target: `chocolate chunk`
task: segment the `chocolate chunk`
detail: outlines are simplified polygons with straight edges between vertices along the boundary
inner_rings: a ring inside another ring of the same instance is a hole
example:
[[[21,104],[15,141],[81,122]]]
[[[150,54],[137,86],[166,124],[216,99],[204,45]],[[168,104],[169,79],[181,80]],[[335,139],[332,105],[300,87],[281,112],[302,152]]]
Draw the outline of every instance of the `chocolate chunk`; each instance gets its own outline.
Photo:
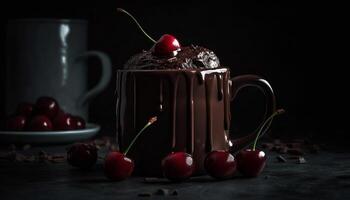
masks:
[[[158,189],[155,193],[156,195],[160,195],[165,196],[169,195],[170,193],[169,189],[167,189],[161,188],[163,189]]]
[[[144,180],[146,182],[150,182],[150,183],[154,182],[158,182],[162,180],[161,179],[156,177],[145,177]]]
[[[297,161],[297,164],[305,164],[306,162],[305,158],[303,157],[299,157]]]
[[[279,155],[276,157],[279,162],[285,163],[288,161],[281,155]]]
[[[31,148],[31,145],[29,144],[27,144],[23,146],[22,149],[23,150],[25,151]]]
[[[171,195],[173,196],[177,196],[178,195],[178,191],[177,190],[173,190],[175,191],[172,191]]]
[[[24,162],[34,162],[36,160],[35,157],[36,156],[31,155],[30,156],[26,156],[24,159]]]
[[[24,161],[25,157],[23,154],[17,153],[16,154],[15,161],[21,162]]]
[[[48,159],[48,154],[44,151],[40,150],[42,151],[39,151],[38,156],[38,161],[47,161]]]
[[[144,193],[139,193],[138,196],[141,197],[150,197],[153,195],[150,193],[146,192]]]

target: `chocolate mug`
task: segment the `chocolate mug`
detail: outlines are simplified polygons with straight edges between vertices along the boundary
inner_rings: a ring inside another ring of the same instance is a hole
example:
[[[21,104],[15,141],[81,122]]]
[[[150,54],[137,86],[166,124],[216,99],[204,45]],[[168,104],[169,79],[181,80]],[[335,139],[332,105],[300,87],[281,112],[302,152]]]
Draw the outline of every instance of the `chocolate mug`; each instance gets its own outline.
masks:
[[[88,24],[86,20],[68,19],[17,19],[8,22],[6,39],[7,45],[7,55],[5,73],[6,73],[5,80],[6,93],[5,106],[7,114],[11,113],[15,110],[18,103],[23,101],[34,102],[39,96],[50,96],[56,99],[64,111],[84,117],[86,121],[88,117],[88,102],[105,88],[109,83],[111,76],[111,63],[109,57],[104,53],[97,51],[87,51],[87,32]],[[88,66],[86,62],[87,57],[96,57],[102,65],[90,67],[101,67],[101,76],[99,82],[92,88],[88,90]]]
[[[204,171],[204,161],[206,154],[213,150],[228,150],[234,152],[251,143],[256,136],[256,132],[241,138],[233,138],[229,133],[231,121],[230,104],[240,90],[247,86],[253,86],[259,88],[265,95],[267,99],[267,113],[275,111],[275,96],[269,83],[264,79],[255,75],[242,75],[230,79],[230,71],[227,67],[218,69],[154,70],[117,70],[117,141],[121,151],[125,150],[137,133],[147,122],[150,117],[157,116],[158,120],[140,136],[129,153],[130,157],[134,160],[136,174],[147,176],[161,176],[161,160],[172,151],[182,151],[192,154],[196,168],[195,173],[201,175]]]

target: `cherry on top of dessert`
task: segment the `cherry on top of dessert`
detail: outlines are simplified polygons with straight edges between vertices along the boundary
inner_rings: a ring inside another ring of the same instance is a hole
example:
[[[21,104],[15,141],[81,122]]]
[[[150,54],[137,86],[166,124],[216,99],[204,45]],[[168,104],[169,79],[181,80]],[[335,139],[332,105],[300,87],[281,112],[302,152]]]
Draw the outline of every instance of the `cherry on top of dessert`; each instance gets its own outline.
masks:
[[[155,56],[162,57],[172,57],[176,56],[181,49],[180,43],[178,41],[175,37],[169,34],[164,34],[155,44],[152,48],[152,52]]]

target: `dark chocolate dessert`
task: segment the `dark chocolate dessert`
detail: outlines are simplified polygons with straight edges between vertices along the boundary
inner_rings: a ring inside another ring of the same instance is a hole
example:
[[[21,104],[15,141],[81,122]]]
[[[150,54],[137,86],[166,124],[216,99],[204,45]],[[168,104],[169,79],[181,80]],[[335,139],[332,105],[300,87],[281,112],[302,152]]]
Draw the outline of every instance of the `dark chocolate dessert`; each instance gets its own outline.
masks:
[[[195,174],[201,174],[205,171],[203,165],[206,154],[214,150],[229,150],[229,133],[230,115],[230,93],[228,81],[230,76],[228,68],[221,68],[219,61],[214,52],[203,47],[191,45],[179,49],[171,56],[161,56],[154,51],[154,47],[149,50],[133,56],[117,74],[117,92],[118,96],[117,109],[117,131],[120,148],[123,152],[135,135],[149,117],[158,116],[158,121],[138,139],[130,153],[130,157],[135,161],[135,170],[136,174],[147,176],[160,176],[162,171],[160,167],[162,159],[171,152],[185,152],[193,156],[195,165]]]
[[[161,57],[154,55],[152,49],[147,51],[143,51],[142,53],[137,54],[130,58],[124,66],[124,69],[144,70],[161,69],[212,69],[220,67],[220,63],[218,58],[213,51],[200,46],[191,45],[191,46],[180,47],[181,49],[176,56],[172,57]]]

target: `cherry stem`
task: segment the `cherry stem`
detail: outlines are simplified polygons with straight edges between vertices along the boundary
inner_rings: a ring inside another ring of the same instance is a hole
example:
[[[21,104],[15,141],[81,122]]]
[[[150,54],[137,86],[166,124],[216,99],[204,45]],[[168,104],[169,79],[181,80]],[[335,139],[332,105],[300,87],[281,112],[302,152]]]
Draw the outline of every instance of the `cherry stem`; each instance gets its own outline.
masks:
[[[268,128],[263,131],[264,127],[266,126],[268,122],[272,122],[273,118],[278,115],[282,114],[286,111],[283,109],[279,109],[273,113],[270,117],[265,120],[265,121],[261,126],[254,141],[253,146],[253,152],[256,148],[256,146],[259,136],[264,134],[268,129]]]
[[[155,122],[157,121],[157,117],[151,117],[153,118],[149,119],[148,123],[141,129],[131,142],[125,151],[124,154],[125,155],[127,154],[137,139],[142,133],[145,129]]]
[[[130,13],[125,10],[121,8],[117,8],[117,11],[121,12],[127,15],[135,22],[138,27],[143,33],[146,37],[147,37],[154,43],[156,43],[156,41],[146,33],[142,27],[138,22]]]

